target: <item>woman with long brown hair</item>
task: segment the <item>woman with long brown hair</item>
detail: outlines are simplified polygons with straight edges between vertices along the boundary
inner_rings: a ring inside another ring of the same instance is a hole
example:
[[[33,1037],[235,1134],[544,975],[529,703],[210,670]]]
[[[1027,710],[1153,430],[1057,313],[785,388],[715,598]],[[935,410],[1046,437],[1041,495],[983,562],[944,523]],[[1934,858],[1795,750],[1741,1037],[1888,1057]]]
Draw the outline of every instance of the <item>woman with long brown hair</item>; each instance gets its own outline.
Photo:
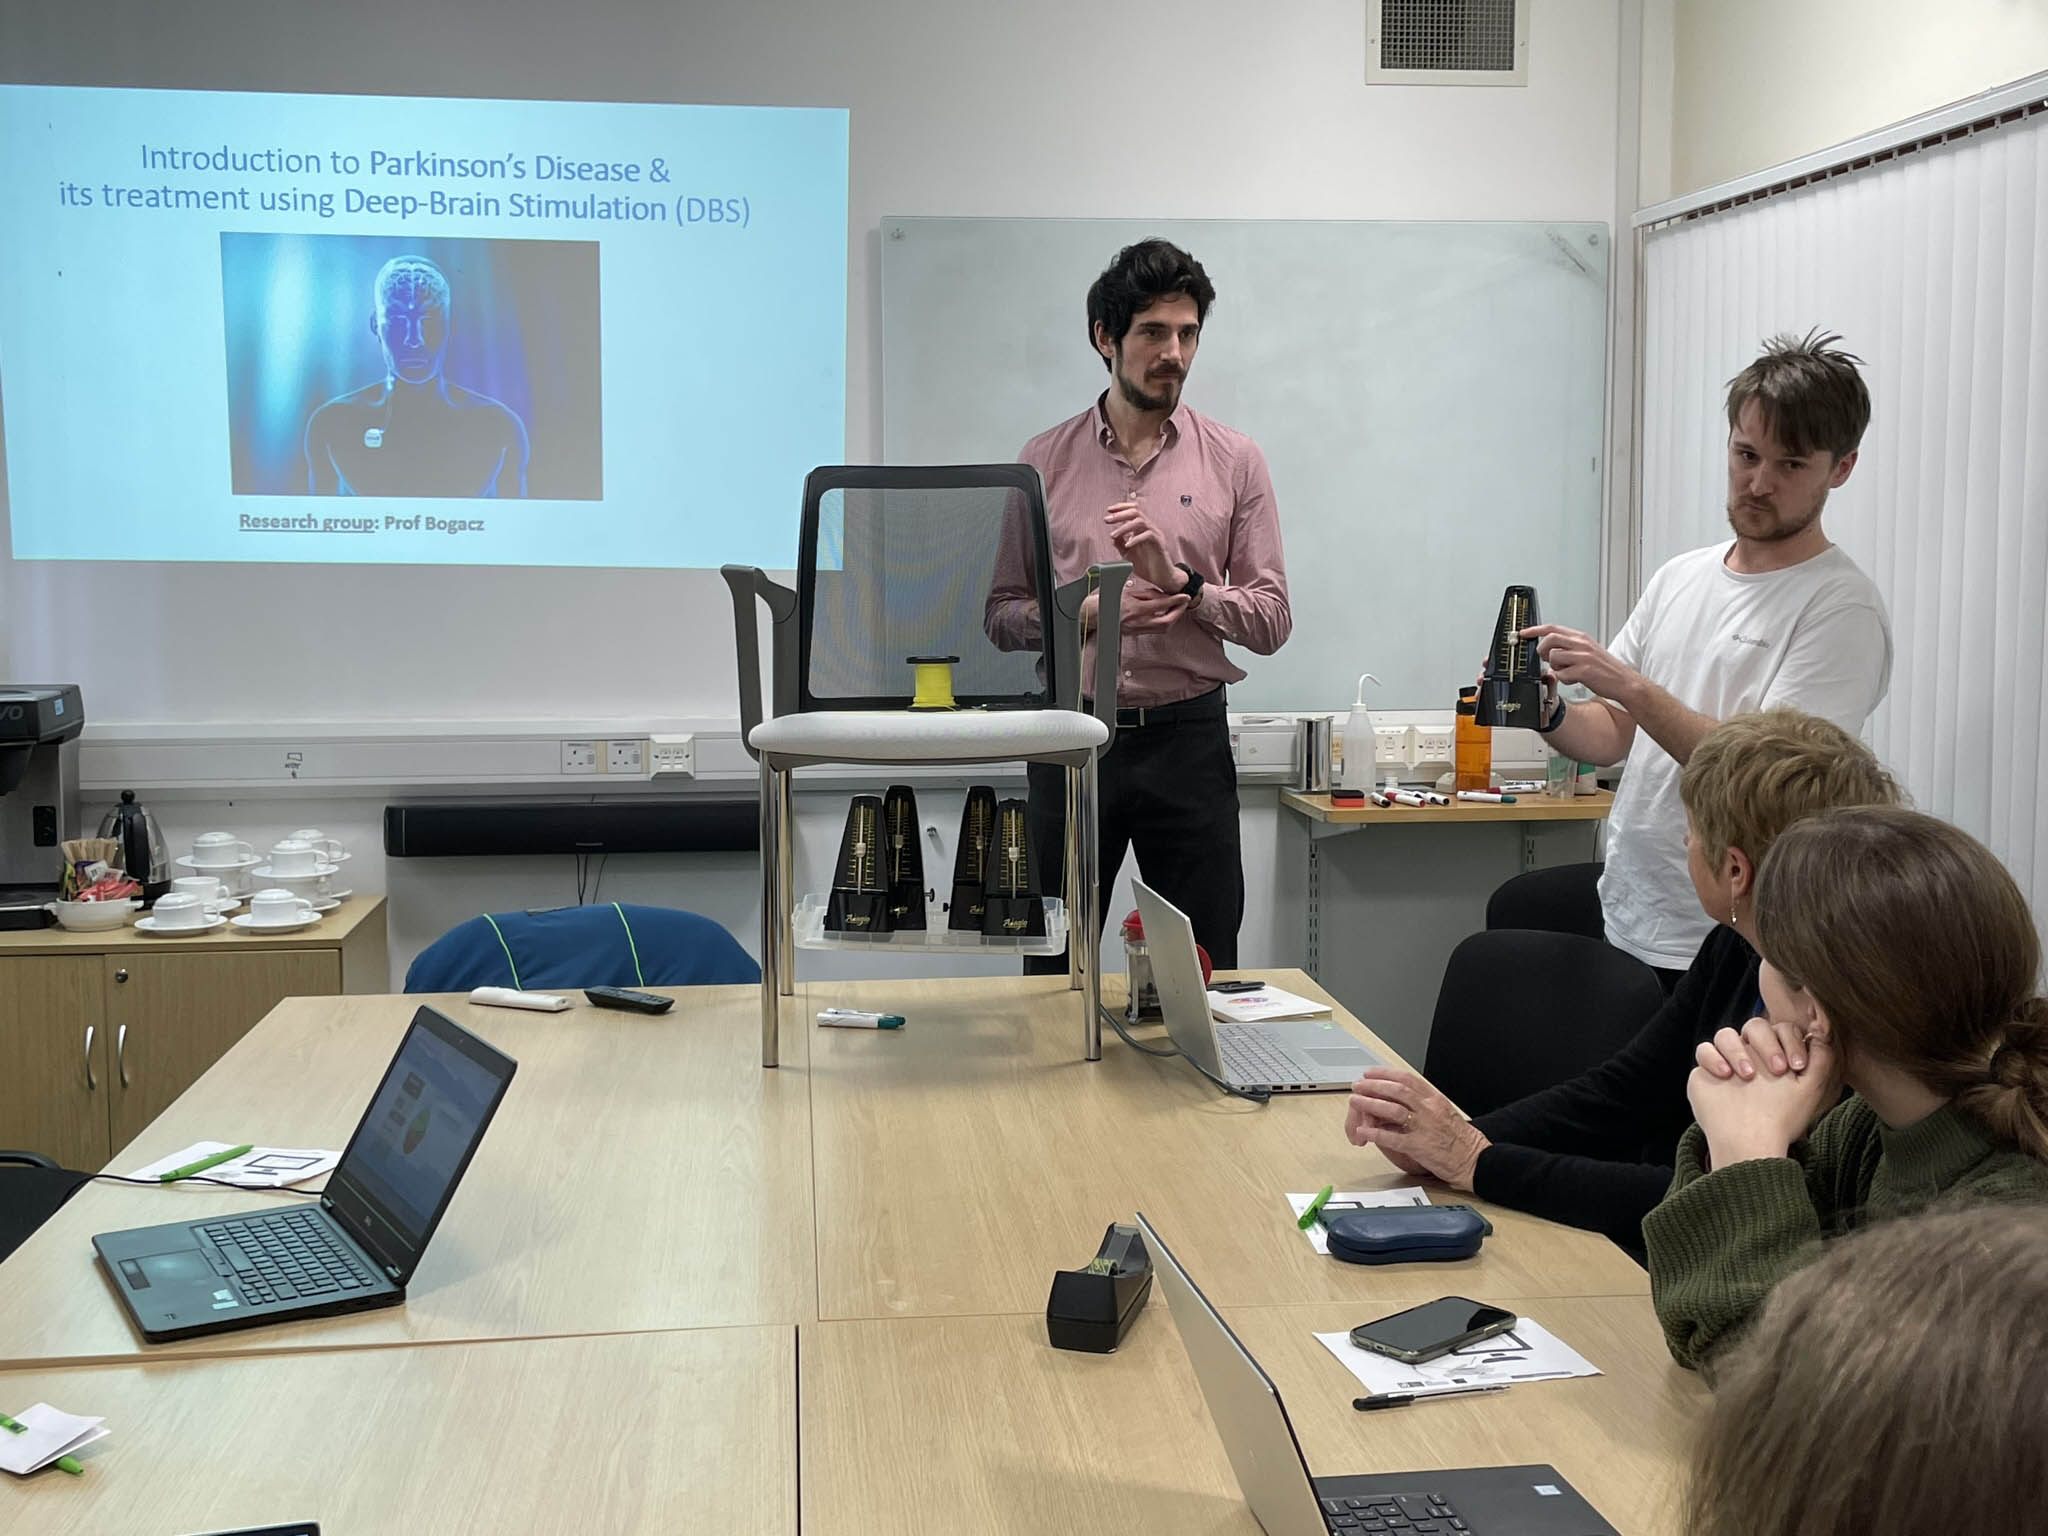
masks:
[[[1973,838],[1938,818],[1894,806],[1829,810],[1797,824],[1779,838],[1759,871],[1754,909],[1766,1017],[1703,1045],[1687,1091],[1697,1120],[1680,1141],[1671,1191],[1643,1223],[1655,1304],[1674,1357],[1694,1366],[1749,1321],[1778,1280],[1813,1260],[1822,1240],[1935,1204],[2048,1202],[2048,1001],[2037,995],[2042,945],[2023,896],[1997,858]]]

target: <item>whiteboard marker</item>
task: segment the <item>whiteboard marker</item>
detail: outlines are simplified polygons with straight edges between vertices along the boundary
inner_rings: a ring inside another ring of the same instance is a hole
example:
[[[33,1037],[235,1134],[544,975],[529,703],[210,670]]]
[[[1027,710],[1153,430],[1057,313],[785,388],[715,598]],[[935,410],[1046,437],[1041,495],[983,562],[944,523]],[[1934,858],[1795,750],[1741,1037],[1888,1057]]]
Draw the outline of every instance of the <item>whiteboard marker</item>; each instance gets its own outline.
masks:
[[[904,1026],[904,1016],[833,1008],[821,1011],[816,1017],[820,1026],[836,1027],[882,1029],[896,1029]]]

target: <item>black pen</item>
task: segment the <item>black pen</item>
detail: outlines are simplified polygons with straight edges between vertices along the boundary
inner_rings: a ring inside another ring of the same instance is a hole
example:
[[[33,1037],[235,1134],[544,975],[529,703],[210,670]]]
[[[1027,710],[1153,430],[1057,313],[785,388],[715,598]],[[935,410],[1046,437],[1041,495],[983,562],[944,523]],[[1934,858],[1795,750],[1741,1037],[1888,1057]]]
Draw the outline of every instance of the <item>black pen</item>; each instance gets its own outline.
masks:
[[[1425,1390],[1413,1392],[1378,1394],[1353,1399],[1353,1407],[1358,1411],[1369,1411],[1402,1406],[1418,1401],[1442,1397],[1499,1392],[1507,1389],[1507,1382],[1485,1385],[1461,1387],[1439,1390]]]

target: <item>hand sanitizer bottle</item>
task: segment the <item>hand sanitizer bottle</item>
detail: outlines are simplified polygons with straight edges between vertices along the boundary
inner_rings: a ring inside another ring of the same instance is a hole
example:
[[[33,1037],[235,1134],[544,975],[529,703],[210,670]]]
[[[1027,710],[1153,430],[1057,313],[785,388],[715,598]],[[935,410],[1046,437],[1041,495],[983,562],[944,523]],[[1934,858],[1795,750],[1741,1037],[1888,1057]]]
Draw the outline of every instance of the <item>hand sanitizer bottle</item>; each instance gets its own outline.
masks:
[[[1342,741],[1343,748],[1338,784],[1340,788],[1369,790],[1373,787],[1376,759],[1376,739],[1373,721],[1364,701],[1363,690],[1368,680],[1378,686],[1380,679],[1368,672],[1359,677],[1356,701],[1347,721]]]

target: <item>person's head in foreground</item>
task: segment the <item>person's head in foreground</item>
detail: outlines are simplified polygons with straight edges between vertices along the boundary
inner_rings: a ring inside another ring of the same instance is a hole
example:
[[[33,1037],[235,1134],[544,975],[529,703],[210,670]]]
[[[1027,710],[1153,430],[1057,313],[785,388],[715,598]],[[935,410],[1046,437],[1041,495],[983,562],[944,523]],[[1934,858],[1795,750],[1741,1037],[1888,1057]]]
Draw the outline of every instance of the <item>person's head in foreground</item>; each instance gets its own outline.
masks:
[[[1894,805],[1826,810],[1781,835],[1758,875],[1755,912],[1762,996],[1773,1022],[1793,1022],[1828,1044],[1843,1079],[1886,1113],[1878,1096],[1910,1109],[1952,1102],[1992,1137],[2037,1159],[2048,1159],[2048,1001],[2035,994],[2041,966],[2041,942],[2025,899],[1998,857],[1969,834],[1938,818]]]
[[[1690,1536],[1922,1536],[1947,1531],[2016,1536],[2048,1526],[2048,1206],[2009,1206],[1927,1214],[1886,1224],[1832,1245],[1817,1261],[1776,1288],[1749,1334],[1729,1351],[1692,1469],[1686,1529]]]

